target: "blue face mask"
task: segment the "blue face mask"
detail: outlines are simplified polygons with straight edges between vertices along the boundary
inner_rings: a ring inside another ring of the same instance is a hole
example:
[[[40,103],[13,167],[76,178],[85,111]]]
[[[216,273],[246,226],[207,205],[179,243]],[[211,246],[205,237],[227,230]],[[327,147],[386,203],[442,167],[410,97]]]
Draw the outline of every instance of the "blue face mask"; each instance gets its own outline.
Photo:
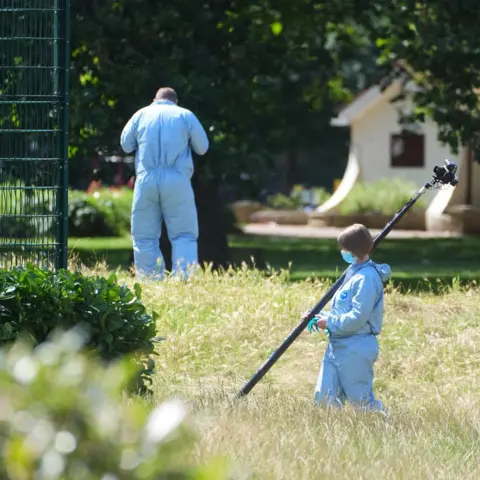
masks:
[[[356,257],[350,252],[342,250],[341,253],[341,254],[343,258],[346,263],[351,264],[356,263]]]

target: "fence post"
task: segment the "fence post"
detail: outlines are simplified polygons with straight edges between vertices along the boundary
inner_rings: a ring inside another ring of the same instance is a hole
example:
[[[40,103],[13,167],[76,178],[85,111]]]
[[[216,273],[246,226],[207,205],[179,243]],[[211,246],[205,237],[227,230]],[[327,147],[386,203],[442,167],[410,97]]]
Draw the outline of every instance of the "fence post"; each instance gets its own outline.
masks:
[[[57,269],[67,268],[68,264],[68,154],[69,132],[69,115],[70,97],[69,93],[70,53],[70,0],[55,0],[56,16],[56,27],[58,32],[57,39],[56,58],[55,65],[57,69],[58,76],[56,84],[58,94],[62,100],[61,110],[62,122],[61,128],[62,136],[61,140],[58,145],[58,158],[63,160],[60,165],[60,183],[58,191],[59,223],[57,243],[58,247],[56,266]],[[62,45],[58,45],[59,40],[62,40]],[[63,3],[63,9],[59,4]]]
[[[68,243],[68,154],[70,37],[70,0],[3,0],[0,4],[0,268],[10,268],[15,265],[24,266],[27,262],[46,268],[63,268],[67,266]]]

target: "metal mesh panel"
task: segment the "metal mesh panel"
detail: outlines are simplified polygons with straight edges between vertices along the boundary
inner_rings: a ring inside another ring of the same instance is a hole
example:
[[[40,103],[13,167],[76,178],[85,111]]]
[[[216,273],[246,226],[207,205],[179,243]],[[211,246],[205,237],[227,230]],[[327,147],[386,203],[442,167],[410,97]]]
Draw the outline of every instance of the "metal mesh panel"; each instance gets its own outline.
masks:
[[[32,262],[42,267],[53,268],[66,268],[67,244],[67,184],[69,31],[69,0],[0,0],[0,268]]]

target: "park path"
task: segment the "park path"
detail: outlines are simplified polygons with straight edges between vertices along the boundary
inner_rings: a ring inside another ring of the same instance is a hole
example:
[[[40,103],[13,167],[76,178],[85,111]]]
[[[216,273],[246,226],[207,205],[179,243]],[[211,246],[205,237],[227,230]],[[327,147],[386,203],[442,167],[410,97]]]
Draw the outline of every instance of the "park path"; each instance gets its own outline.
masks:
[[[335,239],[343,229],[331,227],[323,227],[325,228],[306,226],[282,225],[271,223],[266,224],[248,224],[243,226],[242,229],[245,234],[260,236],[285,237],[296,238],[316,238]],[[431,232],[423,231],[401,230],[394,229],[389,233],[388,238],[455,238],[462,235],[449,232]],[[373,236],[377,235],[381,230],[371,229],[370,231]]]

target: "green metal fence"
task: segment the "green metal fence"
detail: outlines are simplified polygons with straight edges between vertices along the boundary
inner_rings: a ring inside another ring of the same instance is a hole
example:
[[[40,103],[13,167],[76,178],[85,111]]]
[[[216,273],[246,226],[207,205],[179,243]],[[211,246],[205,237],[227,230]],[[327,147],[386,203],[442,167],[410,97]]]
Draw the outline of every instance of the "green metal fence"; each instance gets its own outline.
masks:
[[[65,268],[67,263],[67,196],[68,180],[67,163],[68,149],[69,73],[70,0],[0,0],[0,269],[31,262],[46,268]]]

